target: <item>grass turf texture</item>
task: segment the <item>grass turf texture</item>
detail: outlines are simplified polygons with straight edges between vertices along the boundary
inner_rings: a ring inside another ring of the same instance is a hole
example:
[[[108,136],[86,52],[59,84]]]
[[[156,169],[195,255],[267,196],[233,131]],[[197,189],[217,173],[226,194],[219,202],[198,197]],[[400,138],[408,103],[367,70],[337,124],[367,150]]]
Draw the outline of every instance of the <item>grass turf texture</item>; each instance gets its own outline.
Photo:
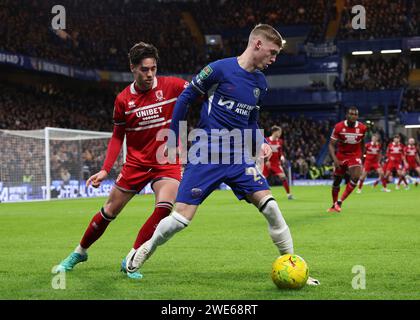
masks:
[[[154,199],[152,195],[135,197],[107,230],[100,240],[90,248],[88,262],[77,265],[73,271],[66,274],[66,290],[54,290],[51,285],[54,275],[50,270],[75,248],[92,216],[100,207],[105,199],[91,199],[26,203],[0,204],[1,259],[0,264],[0,299],[237,299],[420,299],[420,256],[417,251],[420,246],[420,199],[420,188],[383,193],[366,185],[361,195],[353,193],[344,204],[342,213],[325,213],[331,201],[329,187],[293,187],[296,200],[288,201],[283,188],[273,188],[273,192],[291,229],[296,253],[307,261],[311,275],[321,280],[321,287],[306,286],[300,290],[278,290],[270,279],[271,264],[279,254],[268,236],[266,221],[252,205],[237,201],[231,191],[216,191],[203,204],[190,226],[157,250],[143,268],[144,278],[139,281],[131,280],[118,271],[120,263],[131,247],[139,228],[151,212]],[[366,289],[354,290],[351,285],[354,275],[351,270],[356,264],[366,267]]]

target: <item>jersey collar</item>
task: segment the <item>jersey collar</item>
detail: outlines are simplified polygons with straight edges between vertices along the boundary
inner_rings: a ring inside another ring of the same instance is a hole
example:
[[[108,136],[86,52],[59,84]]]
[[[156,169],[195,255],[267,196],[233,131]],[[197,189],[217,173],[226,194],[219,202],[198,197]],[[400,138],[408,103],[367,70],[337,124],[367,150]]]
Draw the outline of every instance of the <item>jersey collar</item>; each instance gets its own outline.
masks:
[[[130,88],[130,93],[135,95],[139,95],[139,92],[135,89],[135,85],[136,81],[135,81],[131,83]],[[156,76],[154,79],[154,80],[153,84],[152,89],[155,89],[156,88],[158,84],[158,80]]]
[[[347,120],[345,120],[344,123],[346,127],[349,127],[348,124]],[[359,123],[357,120],[355,123],[355,126],[353,127],[357,128]]]

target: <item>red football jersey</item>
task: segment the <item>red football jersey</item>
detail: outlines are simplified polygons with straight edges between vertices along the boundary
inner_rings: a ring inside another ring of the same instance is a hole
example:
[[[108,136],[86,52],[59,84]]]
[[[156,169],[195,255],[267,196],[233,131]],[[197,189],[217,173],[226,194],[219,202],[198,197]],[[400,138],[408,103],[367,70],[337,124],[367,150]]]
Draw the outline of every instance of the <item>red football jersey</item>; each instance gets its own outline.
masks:
[[[273,140],[269,137],[266,138],[272,150],[272,155],[269,160],[271,165],[279,165],[280,163],[280,158],[283,154],[283,143],[284,143],[283,139],[279,138],[278,140]]]
[[[361,157],[362,150],[361,145],[366,134],[367,128],[362,122],[356,121],[354,127],[349,127],[346,119],[345,121],[338,122],[335,126],[330,139],[337,140],[337,147],[336,154],[344,156],[352,156]]]
[[[405,146],[404,145],[400,143],[396,144],[393,142],[392,142],[388,145],[386,154],[388,158],[390,161],[401,162],[403,158],[404,154],[404,150]]]
[[[380,160],[381,150],[381,145],[378,143],[372,144],[374,143],[370,142],[365,145],[365,152],[366,156],[365,160],[371,162],[377,162]]]
[[[182,79],[174,77],[156,77],[152,89],[143,93],[136,90],[134,82],[128,86],[116,97],[113,117],[114,125],[120,125],[125,126],[126,141],[127,149],[126,164],[136,166],[142,165],[153,166],[160,166],[156,158],[156,154],[159,147],[165,142],[156,140],[158,131],[165,128],[169,128],[174,108],[177,98],[189,83]]]
[[[415,145],[408,145],[404,148],[404,152],[406,156],[407,161],[412,162],[416,162],[416,156],[418,151]]]

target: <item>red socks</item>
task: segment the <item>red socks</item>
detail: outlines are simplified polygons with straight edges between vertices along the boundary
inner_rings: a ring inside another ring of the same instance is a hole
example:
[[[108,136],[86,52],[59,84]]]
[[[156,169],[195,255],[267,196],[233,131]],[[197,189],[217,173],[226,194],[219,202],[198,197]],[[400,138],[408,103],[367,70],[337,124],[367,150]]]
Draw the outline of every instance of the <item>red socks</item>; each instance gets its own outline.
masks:
[[[285,189],[288,195],[289,193],[290,195],[290,190],[289,185],[287,179],[283,179],[283,182],[282,182]]]
[[[134,249],[138,249],[142,244],[151,238],[158,224],[162,219],[166,217],[171,213],[173,205],[169,202],[159,202],[156,206],[154,211],[148,219],[141,228],[133,246]]]
[[[361,189],[362,189],[364,181],[364,179],[360,179],[359,181],[359,185],[358,188]]]
[[[81,248],[87,249],[98,239],[99,239],[106,229],[109,224],[114,218],[108,217],[102,208],[92,219],[88,227],[85,232],[80,244]]]
[[[358,183],[354,183],[351,179],[350,181],[346,186],[346,188],[340,200],[343,201],[350,195],[355,188],[357,184]]]

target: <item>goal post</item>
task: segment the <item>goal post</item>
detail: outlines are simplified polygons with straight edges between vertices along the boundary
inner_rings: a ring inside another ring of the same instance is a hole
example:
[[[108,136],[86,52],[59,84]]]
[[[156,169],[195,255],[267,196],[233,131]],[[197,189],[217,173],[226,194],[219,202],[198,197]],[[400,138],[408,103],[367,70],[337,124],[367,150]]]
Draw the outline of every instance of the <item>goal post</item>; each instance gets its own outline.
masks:
[[[85,183],[88,177],[101,169],[106,154],[108,143],[113,133],[109,132],[91,131],[47,127],[39,130],[0,130],[0,202],[9,202],[35,200],[45,200],[65,198],[74,198],[104,196],[108,195],[125,159],[126,153],[125,140],[122,150],[107,179],[98,189],[90,186],[86,189]]]

